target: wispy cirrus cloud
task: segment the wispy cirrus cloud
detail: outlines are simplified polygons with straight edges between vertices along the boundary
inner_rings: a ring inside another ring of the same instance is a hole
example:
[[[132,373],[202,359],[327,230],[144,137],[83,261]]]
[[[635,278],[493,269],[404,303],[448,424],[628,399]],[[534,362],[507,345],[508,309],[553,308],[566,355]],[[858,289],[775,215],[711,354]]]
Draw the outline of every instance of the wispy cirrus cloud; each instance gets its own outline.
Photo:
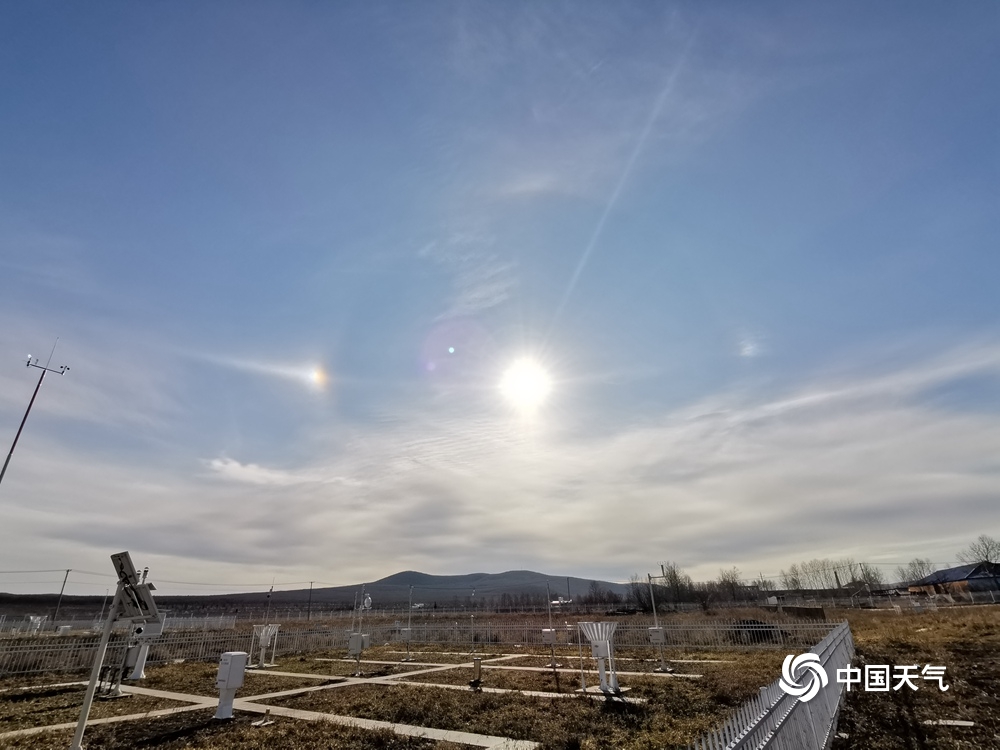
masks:
[[[153,555],[164,578],[190,579],[198,568],[266,580],[277,571],[294,581],[328,568],[336,580],[357,580],[411,567],[444,572],[528,567],[622,578],[664,557],[677,560],[697,577],[713,577],[722,565],[770,574],[804,557],[851,555],[866,560],[896,562],[919,556],[948,561],[974,531],[1000,529],[995,493],[1000,474],[1000,410],[967,409],[937,396],[974,377],[1000,392],[1000,345],[986,341],[871,371],[816,377],[774,393],[727,391],[682,408],[647,415],[640,424],[610,422],[581,436],[574,427],[576,416],[553,408],[534,427],[515,421],[485,401],[404,406],[376,425],[355,424],[326,439],[311,437],[312,455],[294,465],[241,459],[239,452],[177,465],[136,464],[62,445],[57,433],[39,434],[5,484],[5,517],[0,546],[24,535],[37,539],[31,565],[44,568],[43,558],[71,555],[76,565],[99,566],[105,551],[127,534],[136,553]],[[227,528],[224,540],[209,530]],[[587,389],[586,381],[564,387]]]
[[[518,11],[518,23],[496,23],[489,12],[458,13],[451,38],[455,76],[492,89],[503,102],[508,87],[516,86],[517,95],[497,117],[473,124],[464,139],[478,146],[469,164],[477,179],[462,181],[462,192],[483,200],[569,196],[605,203],[641,150],[643,170],[684,159],[714,134],[731,126],[748,107],[778,85],[753,65],[730,63],[702,51],[702,39],[724,38],[733,49],[753,50],[766,49],[755,32],[746,33],[738,23],[717,19],[716,25],[691,23],[684,14],[672,12],[605,14],[598,23],[587,13],[529,7]]]
[[[44,289],[51,294],[89,295],[98,293],[99,285],[85,259],[87,243],[77,238],[53,232],[39,230],[19,231],[2,226],[0,230],[0,270],[8,277],[13,277],[19,281],[21,286],[30,286]]]
[[[48,314],[37,318],[27,313],[8,309],[6,319],[12,324],[0,330],[0,352],[5,353],[0,368],[0,409],[13,414],[23,412],[39,374],[38,370],[24,367],[28,354],[38,357],[44,365],[55,338],[60,338],[51,365],[57,367],[66,364],[70,369],[61,377],[47,376],[38,410],[54,417],[98,425],[128,425],[139,428],[162,425],[183,409],[176,386],[177,364],[159,347],[123,325],[104,325],[81,322],[74,318]]]
[[[922,400],[924,392],[976,374],[1000,380],[999,347],[983,345],[914,363],[880,375],[859,375],[834,387],[819,381],[795,393],[762,400],[729,394],[647,420],[642,426],[617,425],[589,438],[574,437],[572,430],[531,431],[495,418],[401,419],[395,428],[347,447],[325,471],[361,480],[363,506],[387,509],[385,515],[366,515],[366,532],[386,539],[402,533],[399,545],[419,557],[432,551],[397,523],[398,517],[447,517],[445,527],[463,539],[485,542],[482,529],[506,541],[502,552],[483,551],[478,561],[522,559],[541,566],[610,565],[623,574],[622,562],[640,550],[654,560],[668,553],[704,575],[713,575],[713,566],[732,564],[777,570],[802,556],[852,554],[865,559],[899,560],[921,554],[949,559],[969,529],[964,518],[974,514],[986,525],[1000,526],[1000,514],[989,501],[1000,473],[993,448],[1000,446],[1000,414],[943,409]],[[962,512],[928,526],[928,509],[944,501]],[[447,551],[467,566],[473,559],[454,545]],[[885,524],[893,525],[892,544],[886,543]]]
[[[439,319],[470,317],[501,304],[509,299],[516,285],[515,265],[512,261],[503,259],[495,247],[496,239],[486,235],[472,233],[454,233],[445,240],[429,243],[420,250],[419,256],[441,266],[452,279],[453,294],[444,312],[439,315]]]

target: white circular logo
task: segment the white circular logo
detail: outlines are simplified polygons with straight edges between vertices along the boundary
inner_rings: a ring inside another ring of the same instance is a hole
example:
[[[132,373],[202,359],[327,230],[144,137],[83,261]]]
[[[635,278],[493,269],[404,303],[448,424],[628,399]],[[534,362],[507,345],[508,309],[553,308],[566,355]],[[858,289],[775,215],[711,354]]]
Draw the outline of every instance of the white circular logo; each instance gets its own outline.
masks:
[[[811,653],[805,653],[797,656],[789,655],[784,659],[782,670],[782,677],[779,682],[780,687],[788,694],[797,697],[803,702],[807,702],[816,696],[821,688],[828,684],[828,677],[821,663],[818,655]],[[810,672],[812,676],[805,684],[800,684],[796,678],[803,672]]]

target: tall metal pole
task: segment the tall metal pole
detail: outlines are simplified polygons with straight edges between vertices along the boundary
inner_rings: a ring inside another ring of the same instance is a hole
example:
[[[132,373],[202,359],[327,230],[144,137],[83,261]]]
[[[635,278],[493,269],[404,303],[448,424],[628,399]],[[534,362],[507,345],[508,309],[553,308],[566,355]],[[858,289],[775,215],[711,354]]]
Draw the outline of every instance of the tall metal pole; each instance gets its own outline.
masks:
[[[80,716],[72,742],[69,750],[82,750],[82,741],[87,721],[100,675],[101,668],[117,614],[122,593],[125,583],[120,580],[117,585],[116,593],[111,605],[108,618],[106,620],[92,669]]]
[[[555,670],[562,665],[556,663],[556,657],[554,648],[555,642],[554,635],[555,633],[552,620],[551,599],[551,593],[548,580],[546,580],[546,600],[549,630],[551,631],[553,640],[551,644],[551,660],[550,665],[553,670],[553,673],[557,682],[558,689],[558,674]]]
[[[559,680],[558,668],[562,664],[557,664],[554,646],[555,646],[555,633],[552,622],[551,601],[551,593],[548,580],[546,580],[546,598],[549,629],[552,640],[551,645],[551,660],[550,665],[552,669],[557,693],[561,691]]]
[[[68,576],[72,569],[67,569],[64,578],[58,599],[53,617],[53,629],[57,628],[56,622],[59,612]]]
[[[475,594],[475,590],[473,587],[470,602],[470,608],[472,611],[470,614],[470,635],[472,642],[472,649],[471,653],[475,654],[476,648],[474,619],[475,599],[474,601]]]
[[[405,661],[411,661],[413,660],[410,653],[410,642],[412,638],[412,617],[413,605],[412,601],[413,587],[411,584],[409,590],[409,607],[408,611],[407,634],[406,647],[407,649]]]
[[[657,610],[655,600],[651,574],[647,574],[647,576],[649,587],[655,628],[659,629]],[[669,671],[665,663],[662,641],[659,645],[660,665],[655,671],[665,672]]]
[[[314,582],[310,581],[309,597],[307,607],[307,620],[311,620],[311,603],[312,599],[313,587]]]
[[[0,471],[0,483],[2,481],[18,441],[41,385],[47,372],[53,372],[60,375],[69,370],[69,367],[63,366],[58,369],[49,368],[48,364],[51,360],[51,352],[49,359],[45,366],[39,365],[37,358],[32,358],[29,354],[26,367],[34,367],[42,371],[40,377],[18,429],[10,450]],[[53,353],[55,348],[54,344]]]
[[[106,594],[102,602],[102,607],[100,615],[97,622],[103,622],[105,607],[107,603],[107,599],[109,592],[106,588]]]

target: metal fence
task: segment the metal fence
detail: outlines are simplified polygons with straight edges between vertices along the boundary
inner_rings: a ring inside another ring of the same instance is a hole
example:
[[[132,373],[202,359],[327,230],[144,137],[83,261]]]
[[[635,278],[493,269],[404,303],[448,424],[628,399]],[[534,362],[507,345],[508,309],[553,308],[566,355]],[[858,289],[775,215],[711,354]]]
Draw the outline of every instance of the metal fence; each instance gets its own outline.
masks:
[[[805,702],[784,692],[777,681],[760,690],[760,694],[736,710],[723,726],[710,732],[689,747],[695,750],[827,750],[832,740],[844,688],[835,678],[837,669],[849,666],[855,650],[848,623],[729,621],[715,621],[662,626],[668,646],[678,648],[730,649],[735,648],[766,648],[815,653],[831,679],[812,700]],[[92,665],[100,637],[80,636],[23,637],[0,639],[0,676],[45,672],[85,671]],[[414,625],[410,631],[410,643],[476,647],[476,643],[542,645],[542,631],[537,622],[457,622]],[[167,663],[178,660],[215,661],[226,651],[245,651],[252,654],[258,645],[252,631],[195,631],[168,632],[151,642],[147,663]],[[349,628],[337,627],[318,630],[292,630],[277,633],[273,648],[276,656],[346,648]],[[620,624],[613,635],[615,648],[654,648],[647,624]],[[402,643],[405,634],[399,624],[364,627],[373,644]],[[105,664],[120,663],[128,640],[127,633],[119,633],[110,641]],[[577,644],[580,636],[576,622],[556,629],[560,643]]]
[[[832,743],[845,686],[836,680],[837,670],[849,666],[854,655],[854,642],[847,622],[837,625],[819,644],[808,650],[818,655],[829,680],[810,701],[804,701],[785,692],[777,681],[761,689],[760,695],[752,699],[735,711],[722,727],[708,733],[690,746],[689,750],[826,750]]]
[[[829,633],[835,625],[821,622],[766,622],[751,620],[715,620],[662,626],[668,648],[727,649],[731,648],[806,650]],[[50,635],[0,638],[0,675],[86,670],[92,663],[99,640],[97,635]],[[457,648],[473,648],[483,645],[542,645],[542,630],[537,621],[470,621],[423,623],[410,628],[410,644],[452,645]],[[252,654],[257,646],[252,630],[232,630],[210,631],[182,630],[165,633],[151,642],[147,661],[152,664],[181,660],[217,660],[225,651],[245,651]],[[349,627],[336,626],[320,629],[279,631],[273,645],[275,656],[346,648]],[[614,638],[615,648],[652,648],[648,623],[640,622],[618,625]],[[372,644],[404,643],[404,632],[400,623],[365,625],[363,631],[370,634]],[[558,642],[576,645],[580,638],[576,623],[557,627]],[[110,642],[107,663],[114,663],[115,655],[126,646],[128,631],[115,632]]]
[[[166,622],[170,630],[217,630],[232,629],[237,626],[237,619],[235,615],[204,616],[176,616],[167,615]]]

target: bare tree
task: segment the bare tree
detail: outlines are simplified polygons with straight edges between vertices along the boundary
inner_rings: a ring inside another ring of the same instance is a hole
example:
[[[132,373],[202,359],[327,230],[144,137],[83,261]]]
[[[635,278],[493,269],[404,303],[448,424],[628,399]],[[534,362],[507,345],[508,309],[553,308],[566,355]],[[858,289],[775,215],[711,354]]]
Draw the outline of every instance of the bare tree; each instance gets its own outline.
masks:
[[[844,558],[839,562],[838,569],[839,576],[842,585],[846,584],[852,581],[856,581],[860,579],[860,571],[858,563],[852,558]]]
[[[668,561],[661,564],[661,571],[663,575],[663,584],[666,590],[665,601],[672,603],[691,600],[693,583],[691,578],[684,572],[676,562]]]
[[[900,566],[896,568],[896,577],[899,582],[909,585],[924,578],[934,572],[936,568],[930,560],[917,557],[912,560],[905,566]]]
[[[859,569],[859,576],[858,580],[866,584],[870,587],[875,587],[883,585],[884,581],[881,571],[876,567],[867,563],[860,563],[858,567]]]
[[[783,588],[787,590],[797,590],[803,588],[802,578],[797,564],[792,564],[788,571],[781,570],[779,576]]]
[[[713,583],[695,583],[692,592],[692,598],[702,607],[703,611],[709,611],[712,603],[717,597],[717,585]]]
[[[836,564],[833,560],[827,559],[814,559],[800,564],[799,569],[803,578],[803,582],[809,588],[817,589],[832,588],[836,585],[833,573]]]
[[[581,598],[581,603],[586,604],[596,604],[601,605],[616,604],[621,601],[621,596],[609,589],[602,588],[597,581],[591,581],[587,594]]]
[[[1000,563],[1000,541],[997,540],[985,534],[981,534],[968,548],[957,554],[957,559],[961,562],[968,564],[974,564],[986,562],[993,563]]]
[[[753,585],[757,587],[760,592],[769,592],[775,590],[776,586],[772,580],[764,578],[762,572],[759,577],[753,581]]]
[[[738,594],[743,588],[742,576],[739,570],[735,566],[727,570],[720,570],[720,575],[718,579],[719,589],[729,598],[735,602],[738,598]]]
[[[644,612],[652,612],[652,605],[648,583],[648,581],[642,580],[638,574],[633,574],[630,578],[628,586],[628,600],[637,609]]]

